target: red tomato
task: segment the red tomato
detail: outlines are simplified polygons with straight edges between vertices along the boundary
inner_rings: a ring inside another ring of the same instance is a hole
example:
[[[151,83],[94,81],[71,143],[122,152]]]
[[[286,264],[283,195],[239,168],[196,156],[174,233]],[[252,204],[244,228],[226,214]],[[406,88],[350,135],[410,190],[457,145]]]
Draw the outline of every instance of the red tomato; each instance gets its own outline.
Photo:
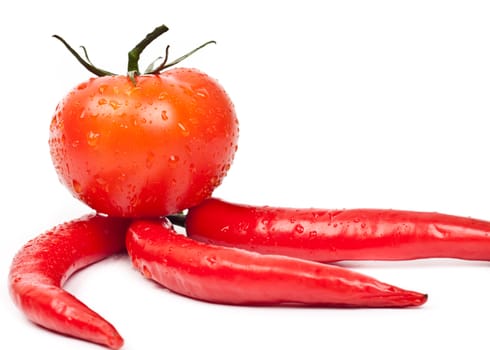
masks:
[[[75,196],[97,211],[111,216],[139,217],[162,216],[177,212],[197,204],[211,195],[213,191],[221,182],[230,167],[237,147],[238,133],[238,123],[232,102],[218,82],[205,74],[194,69],[174,68],[161,73],[136,76],[134,84],[127,76],[106,76],[93,78],[75,88],[61,101],[51,122],[49,144],[53,163],[61,181]]]

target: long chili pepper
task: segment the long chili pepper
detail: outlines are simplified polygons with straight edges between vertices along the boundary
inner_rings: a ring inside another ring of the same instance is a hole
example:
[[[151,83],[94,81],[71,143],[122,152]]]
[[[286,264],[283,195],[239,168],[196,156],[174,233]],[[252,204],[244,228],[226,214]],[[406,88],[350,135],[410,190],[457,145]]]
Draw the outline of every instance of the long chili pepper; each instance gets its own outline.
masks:
[[[201,241],[228,246],[233,246],[265,253],[280,254],[318,261],[363,260],[404,260],[424,258],[454,258],[472,260],[490,260],[490,222],[481,220],[438,213],[375,209],[360,209],[338,210],[281,208],[263,206],[259,207],[235,204],[216,199],[210,199],[189,210],[185,222],[188,236]]]
[[[9,290],[15,303],[31,321],[44,327],[60,333],[93,342],[102,344],[113,349],[119,349],[123,344],[123,340],[114,327],[71,294],[61,288],[64,282],[76,271],[97,261],[124,250],[124,238],[129,221],[121,219],[100,216],[91,214],[55,227],[25,244],[15,256],[11,265],[9,276]]]
[[[346,307],[398,307],[419,306],[427,300],[426,295],[392,286],[365,275],[341,267],[277,255],[265,255],[240,249],[212,245],[196,241],[176,232],[168,219],[133,221],[127,232],[126,245],[128,253],[133,264],[144,276],[157,282],[172,291],[189,297],[215,303],[247,305],[269,305],[286,303]]]

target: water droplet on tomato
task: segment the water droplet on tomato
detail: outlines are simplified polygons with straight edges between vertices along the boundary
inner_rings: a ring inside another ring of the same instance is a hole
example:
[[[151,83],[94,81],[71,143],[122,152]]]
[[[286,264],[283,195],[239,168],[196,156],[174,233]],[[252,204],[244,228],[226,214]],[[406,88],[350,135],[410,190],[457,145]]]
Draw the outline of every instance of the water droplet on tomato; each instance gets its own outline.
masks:
[[[99,93],[103,94],[105,91],[107,87],[107,85],[103,84],[105,85],[100,85],[98,91],[99,89]]]
[[[189,97],[194,97],[194,93],[192,89],[188,86],[181,85],[180,87],[186,95],[191,96]]]
[[[214,188],[220,185],[221,181],[221,180],[218,176],[214,176],[210,179],[210,183],[213,188]]]
[[[130,96],[137,92],[141,91],[141,87],[137,86],[134,86],[132,87],[126,91],[126,93],[129,97]]]
[[[95,182],[99,185],[99,188],[101,188],[107,193],[109,193],[109,185],[106,179],[100,176],[101,175],[96,175],[94,178]]]
[[[187,129],[185,125],[179,122],[178,124],[177,124],[183,136],[188,136],[190,133],[188,129]]]
[[[92,131],[90,131],[87,135],[87,142],[89,146],[93,147],[97,146],[98,142],[99,142],[100,134]]]
[[[223,165],[221,169],[221,171],[226,173],[231,168],[231,164],[229,163],[227,163]]]
[[[166,92],[161,92],[158,97],[158,100],[163,100],[167,99],[168,95],[168,93]]]
[[[162,120],[164,121],[168,120],[167,110],[166,112],[166,110],[162,110],[161,115]]]
[[[115,110],[117,110],[121,105],[121,103],[117,101],[113,100],[112,99],[109,103],[111,107]]]
[[[72,179],[72,184],[73,190],[74,190],[76,194],[80,194],[82,193],[82,189],[81,185],[78,181],[74,179],[73,181]]]
[[[197,96],[201,97],[202,98],[207,98],[209,94],[208,95],[208,91],[204,88],[200,88],[195,90]]]
[[[107,104],[107,100],[103,98],[102,98],[100,99],[99,99],[97,103],[99,104],[97,105],[103,106],[101,105],[105,105]]]
[[[168,162],[171,167],[175,167],[179,160],[179,157],[175,155],[171,155],[168,159]]]
[[[136,127],[138,126],[139,122],[138,118],[132,117],[130,121],[131,124]]]
[[[77,87],[78,90],[82,90],[86,88],[88,84],[87,82],[82,82],[84,83],[79,84]]]
[[[94,178],[97,184],[102,185],[106,185],[107,183],[107,181],[103,178],[99,176],[95,176],[95,178]]]
[[[152,168],[152,167],[154,163],[155,155],[153,152],[149,152],[147,153],[146,162],[146,166],[148,169]]]

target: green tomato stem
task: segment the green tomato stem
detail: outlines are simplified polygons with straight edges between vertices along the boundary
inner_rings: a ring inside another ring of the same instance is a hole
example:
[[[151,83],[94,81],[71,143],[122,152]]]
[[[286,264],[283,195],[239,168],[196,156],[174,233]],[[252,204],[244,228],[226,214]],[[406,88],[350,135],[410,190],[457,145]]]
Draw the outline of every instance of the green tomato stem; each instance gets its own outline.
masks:
[[[144,49],[157,38],[169,29],[165,25],[161,25],[153,30],[151,33],[147,34],[145,38],[136,45],[132,50],[128,52],[128,64],[127,68],[128,76],[133,77],[140,74],[139,67],[139,62],[140,56]]]
[[[136,77],[140,75],[139,62],[141,54],[150,43],[169,30],[165,25],[158,26],[142,40],[131,50],[128,52],[127,75],[132,82],[136,85]],[[151,64],[144,72],[144,74],[158,74],[163,70],[179,63],[202,48],[212,43],[217,43],[214,41],[209,41],[169,63],[168,62],[169,45],[166,47],[165,54],[163,58],[160,57]],[[61,41],[74,57],[88,70],[97,76],[113,76],[117,74],[101,69],[93,65],[84,46],[81,46],[85,59],[70,46],[64,39],[57,35],[52,36],[60,41]],[[156,61],[163,59],[163,62],[155,68]]]

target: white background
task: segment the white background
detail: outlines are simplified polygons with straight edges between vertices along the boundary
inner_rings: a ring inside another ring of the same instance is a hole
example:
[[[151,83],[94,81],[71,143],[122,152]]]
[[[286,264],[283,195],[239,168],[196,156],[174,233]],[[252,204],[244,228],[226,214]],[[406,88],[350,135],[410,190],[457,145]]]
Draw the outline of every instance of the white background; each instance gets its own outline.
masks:
[[[47,143],[49,122],[57,102],[73,87],[90,76],[51,35],[60,34],[75,47],[86,45],[93,62],[109,70],[125,73],[126,54],[145,34],[164,22],[171,30],[146,50],[143,63],[161,54],[168,43],[174,58],[208,40],[218,41],[180,65],[198,67],[220,81],[234,102],[240,123],[240,140],[235,162],[216,196],[241,203],[304,207],[339,208],[370,207],[435,211],[490,220],[490,176],[488,119],[490,112],[490,6],[487,1],[245,1],[85,1],[18,1],[3,2],[0,11],[1,65],[0,81],[1,199],[0,290],[2,342],[10,349],[96,349],[100,346],[50,333],[28,322],[11,301],[6,286],[9,264],[16,251],[29,239],[59,223],[91,211],[76,200],[59,184],[51,164]],[[390,263],[357,262],[344,265],[398,286],[429,293],[429,301],[422,308],[398,310],[233,307],[207,304],[177,296],[141,277],[124,255],[106,260],[77,273],[66,285],[67,289],[114,324],[126,340],[125,349],[342,349],[367,348],[384,349],[445,348],[488,349],[487,321],[490,310],[489,263],[437,260]]]

